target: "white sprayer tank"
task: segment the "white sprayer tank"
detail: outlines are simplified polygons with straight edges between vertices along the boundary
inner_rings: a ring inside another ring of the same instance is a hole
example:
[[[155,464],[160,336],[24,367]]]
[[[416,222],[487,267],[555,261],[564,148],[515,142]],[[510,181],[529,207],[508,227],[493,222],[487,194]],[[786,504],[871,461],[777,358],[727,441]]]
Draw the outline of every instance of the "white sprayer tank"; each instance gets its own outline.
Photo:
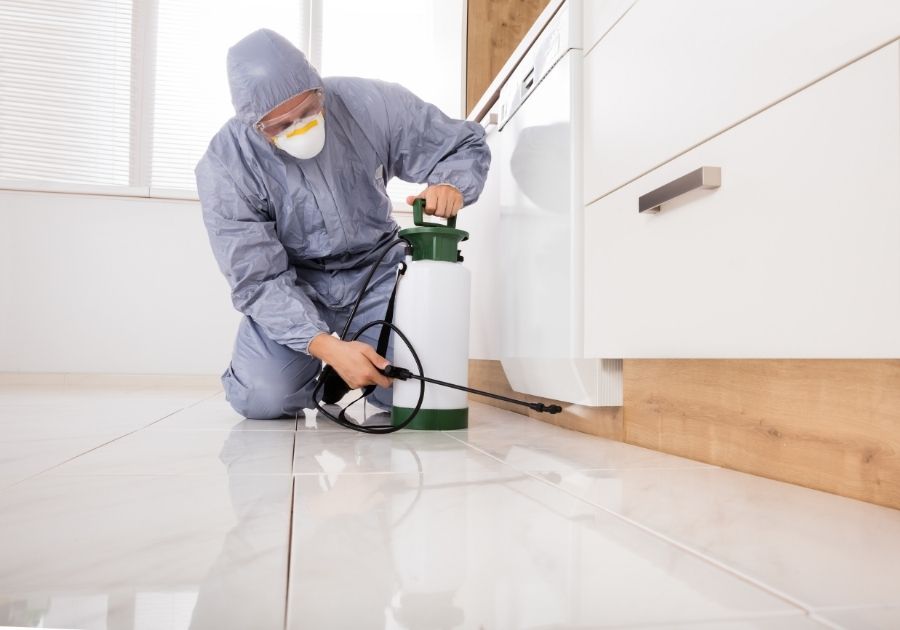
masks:
[[[400,231],[400,236],[410,242],[411,254],[406,257],[407,268],[398,285],[393,322],[408,338],[420,359],[424,376],[464,386],[468,386],[470,272],[460,262],[457,248],[459,242],[467,239],[468,233],[455,229],[455,220],[451,219],[446,226],[422,221],[422,202],[417,200],[414,210],[415,227]],[[466,428],[468,424],[468,401],[466,392],[426,382],[422,408],[408,428],[430,430],[448,430]],[[396,426],[407,419],[419,400],[421,383],[418,379],[395,380],[393,384],[393,404],[392,421]],[[394,333],[393,340],[393,364],[418,374],[419,370],[406,344]]]

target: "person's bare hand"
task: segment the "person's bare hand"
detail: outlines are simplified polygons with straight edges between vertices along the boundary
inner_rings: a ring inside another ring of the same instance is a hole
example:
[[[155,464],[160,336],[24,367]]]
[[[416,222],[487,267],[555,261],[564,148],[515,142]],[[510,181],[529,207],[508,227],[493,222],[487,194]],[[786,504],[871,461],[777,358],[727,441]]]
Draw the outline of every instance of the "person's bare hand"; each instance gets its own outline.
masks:
[[[407,197],[407,204],[412,205],[417,198],[425,199],[425,206],[424,210],[426,214],[433,215],[444,218],[455,217],[459,212],[463,206],[463,197],[459,190],[453,186],[448,184],[440,184],[427,187],[417,195]]]
[[[392,381],[377,370],[385,368],[389,363],[385,358],[380,356],[370,345],[359,341],[344,341],[323,333],[315,337],[309,344],[309,350],[310,354],[330,365],[352,389],[358,389],[373,384],[382,387],[390,387]]]

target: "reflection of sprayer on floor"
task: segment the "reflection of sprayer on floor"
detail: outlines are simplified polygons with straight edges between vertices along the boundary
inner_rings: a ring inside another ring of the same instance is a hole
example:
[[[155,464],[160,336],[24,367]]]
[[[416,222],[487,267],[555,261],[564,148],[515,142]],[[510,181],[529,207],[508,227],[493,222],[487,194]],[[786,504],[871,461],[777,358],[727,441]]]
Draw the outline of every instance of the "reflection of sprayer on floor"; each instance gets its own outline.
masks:
[[[456,229],[456,217],[448,219],[447,226],[423,221],[424,200],[418,198],[414,205],[414,227],[401,230],[398,239],[385,244],[379,252],[363,284],[340,336],[341,340],[356,340],[371,327],[380,326],[381,332],[376,349],[381,356],[386,356],[391,334],[403,344],[395,344],[393,362],[381,372],[394,380],[391,424],[368,426],[357,425],[346,417],[346,408],[335,415],[323,405],[337,403],[350,389],[330,366],[326,365],[319,376],[313,396],[319,411],[342,426],[366,433],[389,433],[405,428],[428,430],[449,430],[466,428],[468,424],[468,392],[553,414],[561,412],[560,406],[529,402],[467,387],[470,273],[459,263],[463,260],[457,245],[468,238],[468,232]],[[356,312],[374,274],[389,251],[400,244],[407,248],[407,255],[399,270],[384,319],[369,322],[348,339],[348,334]],[[365,388],[356,402],[374,391],[374,385]]]

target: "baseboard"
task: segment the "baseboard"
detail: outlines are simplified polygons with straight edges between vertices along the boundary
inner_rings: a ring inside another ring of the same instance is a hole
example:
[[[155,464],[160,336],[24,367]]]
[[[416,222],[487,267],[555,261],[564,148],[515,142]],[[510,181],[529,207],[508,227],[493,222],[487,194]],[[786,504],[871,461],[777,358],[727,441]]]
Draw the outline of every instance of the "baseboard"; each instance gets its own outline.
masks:
[[[148,374],[67,373],[0,372],[0,385],[75,386],[157,388],[184,388],[221,389],[220,377],[216,375]]]
[[[565,412],[556,417],[530,413],[533,417],[569,428],[737,470],[900,509],[900,360],[626,360],[624,366],[624,407],[617,409],[564,405]],[[474,387],[511,392],[498,361],[471,361],[470,381]]]
[[[900,360],[729,360],[661,361],[625,361],[625,441],[701,461],[900,509]]]

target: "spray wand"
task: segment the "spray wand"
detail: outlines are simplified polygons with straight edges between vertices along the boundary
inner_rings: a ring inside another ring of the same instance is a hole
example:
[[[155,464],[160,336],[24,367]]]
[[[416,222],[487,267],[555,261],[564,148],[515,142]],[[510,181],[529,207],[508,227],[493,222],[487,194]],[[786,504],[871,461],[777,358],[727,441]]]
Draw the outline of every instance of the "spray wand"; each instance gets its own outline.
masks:
[[[525,406],[535,411],[543,413],[556,414],[561,412],[562,408],[558,405],[547,405],[537,402],[533,403],[508,397],[493,393],[480,390],[423,376],[412,372],[404,368],[391,365],[387,365],[384,369],[378,371],[387,377],[405,381],[409,379],[414,379],[445,387],[451,388],[510,403]]]

